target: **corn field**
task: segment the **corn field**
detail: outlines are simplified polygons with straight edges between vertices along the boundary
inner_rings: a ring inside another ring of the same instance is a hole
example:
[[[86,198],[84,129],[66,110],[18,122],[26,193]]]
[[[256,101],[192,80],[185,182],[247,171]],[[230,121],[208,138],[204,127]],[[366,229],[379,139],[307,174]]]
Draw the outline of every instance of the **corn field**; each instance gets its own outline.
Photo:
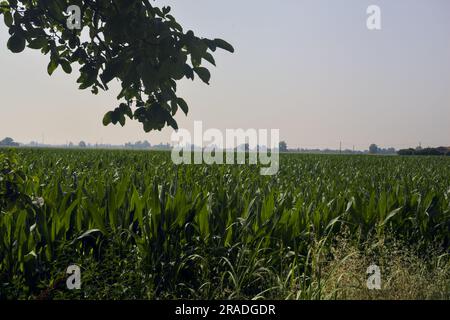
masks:
[[[342,235],[357,246],[375,239],[389,238],[417,246],[419,251],[433,246],[438,248],[440,257],[448,256],[450,239],[450,159],[443,157],[423,157],[320,155],[282,154],[280,160],[280,172],[274,176],[260,176],[258,166],[242,165],[173,165],[169,152],[76,150],[1,149],[0,157],[0,299],[104,298],[147,299],[181,298],[224,299],[255,298],[310,299],[333,298],[332,294],[326,297],[323,287],[328,278],[321,270],[322,264],[333,259],[332,250],[338,236]],[[65,270],[70,263],[82,266],[83,289],[75,292],[64,289]]]

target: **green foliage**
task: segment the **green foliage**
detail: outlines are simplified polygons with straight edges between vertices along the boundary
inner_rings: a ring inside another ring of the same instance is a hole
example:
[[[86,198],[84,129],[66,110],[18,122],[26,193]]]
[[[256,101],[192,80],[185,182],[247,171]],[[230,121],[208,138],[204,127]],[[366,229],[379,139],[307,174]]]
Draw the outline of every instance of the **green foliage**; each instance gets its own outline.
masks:
[[[51,291],[49,297],[94,298],[268,298],[281,297],[280,287],[294,290],[289,297],[320,299],[321,276],[314,271],[321,268],[315,258],[328,256],[336,235],[347,229],[354,244],[364,243],[374,237],[390,236],[423,248],[437,246],[448,253],[450,234],[450,167],[448,158],[421,158],[350,156],[331,156],[282,154],[280,173],[274,177],[260,176],[257,166],[173,166],[168,152],[64,150],[20,150],[15,155],[7,151],[0,151],[1,166],[0,257],[0,298],[38,297]],[[77,293],[56,286],[68,265],[75,263],[83,267],[83,289]]]
[[[19,167],[17,157],[14,153],[10,152],[8,156],[0,152],[0,210],[16,211],[17,210],[26,210],[33,207],[33,203],[31,197],[27,195],[26,185],[29,181],[29,177],[25,174],[23,170]]]
[[[19,143],[13,141],[15,140],[11,139],[13,138],[7,137],[0,141],[0,147],[18,147],[19,145]]]
[[[97,1],[83,0],[32,0],[25,1],[8,0],[0,2],[0,12],[4,17],[4,23],[9,29],[10,37],[7,43],[8,48],[15,53],[23,52],[27,43],[29,48],[40,50],[44,54],[50,54],[50,61],[46,70],[50,76],[60,66],[65,73],[72,73],[72,65],[80,64],[80,75],[77,81],[80,89],[90,89],[95,95],[101,90],[108,90],[109,83],[114,79],[118,80],[122,87],[116,99],[125,101],[120,107],[105,115],[103,122],[106,126],[111,123],[125,125],[125,115],[142,123],[145,131],[160,130],[167,125],[177,130],[177,124],[174,118],[178,105],[186,115],[188,111],[187,103],[177,96],[177,81],[185,78],[194,80],[196,74],[204,82],[208,84],[211,77],[209,70],[202,65],[203,59],[215,66],[215,61],[211,53],[218,48],[234,53],[233,47],[224,40],[199,38],[190,30],[186,32],[171,14],[171,7],[158,8],[148,0],[101,0]],[[83,30],[72,30],[67,27],[67,15],[65,11],[71,4],[81,7]],[[82,33],[88,35],[87,39],[80,37]],[[122,105],[127,105],[124,111]]]
[[[377,154],[379,151],[379,147],[375,144],[371,144],[369,147],[369,153],[372,154]]]
[[[22,52],[25,48],[26,43],[25,39],[21,33],[14,33],[9,39],[7,43],[8,49],[10,49],[13,53],[17,53]]]

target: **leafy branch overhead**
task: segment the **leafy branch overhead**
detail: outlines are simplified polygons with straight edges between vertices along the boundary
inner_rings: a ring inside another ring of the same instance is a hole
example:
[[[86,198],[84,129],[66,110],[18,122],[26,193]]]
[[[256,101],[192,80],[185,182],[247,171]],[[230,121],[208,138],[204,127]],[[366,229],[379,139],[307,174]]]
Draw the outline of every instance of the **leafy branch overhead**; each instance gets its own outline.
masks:
[[[182,27],[170,13],[171,7],[159,8],[147,0],[9,0],[0,1],[0,11],[9,30],[10,37],[7,43],[9,50],[15,53],[21,52],[27,47],[40,50],[44,54],[51,54],[47,70],[50,75],[60,66],[65,73],[71,73],[73,64],[80,64],[80,75],[77,81],[80,89],[90,89],[96,95],[100,90],[108,90],[108,84],[114,79],[118,79],[121,84],[121,90],[117,97],[120,106],[104,115],[103,125],[120,123],[124,127],[127,117],[141,122],[145,131],[160,130],[167,125],[177,130],[177,123],[173,117],[180,108],[187,115],[189,106],[182,98],[177,96],[177,81],[186,78],[194,80],[196,74],[205,83],[209,83],[211,75],[208,69],[203,66],[204,60],[215,66],[215,62],[212,52],[219,48],[234,53],[233,47],[224,40],[199,38],[191,31],[184,32]],[[81,29],[70,30],[67,26],[67,7],[77,5],[81,10]]]

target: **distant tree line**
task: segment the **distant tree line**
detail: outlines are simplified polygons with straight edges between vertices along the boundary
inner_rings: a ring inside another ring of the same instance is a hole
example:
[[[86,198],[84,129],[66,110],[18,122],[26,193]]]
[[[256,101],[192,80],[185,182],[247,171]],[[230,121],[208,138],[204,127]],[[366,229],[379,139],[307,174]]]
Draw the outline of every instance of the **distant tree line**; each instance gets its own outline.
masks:
[[[369,154],[374,154],[389,155],[396,154],[396,152],[395,148],[381,148],[377,145],[375,144],[371,144],[369,147]]]
[[[152,145],[149,141],[145,140],[146,141],[138,141],[134,143],[130,142],[126,143],[124,145],[126,149],[148,150],[171,150],[172,146],[171,145],[167,143],[165,144],[161,143],[156,145]]]
[[[125,148],[132,149],[147,149],[151,148],[151,144],[147,141],[138,141],[134,143],[128,142],[129,143],[125,143]]]
[[[413,155],[420,156],[450,156],[450,147],[440,147],[436,148],[418,148],[414,149],[412,148],[399,150],[397,154],[404,156],[415,156]]]
[[[11,139],[13,138],[7,137],[0,141],[0,147],[19,147],[19,143],[13,141],[15,140]]]

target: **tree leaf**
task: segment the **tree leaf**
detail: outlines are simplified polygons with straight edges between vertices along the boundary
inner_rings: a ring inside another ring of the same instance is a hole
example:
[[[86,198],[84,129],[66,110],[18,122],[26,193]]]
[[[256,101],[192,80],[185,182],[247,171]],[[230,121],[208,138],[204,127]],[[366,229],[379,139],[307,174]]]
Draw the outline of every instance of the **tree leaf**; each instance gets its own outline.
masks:
[[[63,70],[66,74],[70,74],[72,72],[72,68],[70,64],[67,60],[61,59],[59,62]]]
[[[124,114],[120,114],[119,121],[120,125],[123,127],[125,125],[126,121]]]
[[[15,33],[9,39],[7,43],[7,45],[8,49],[14,53],[18,53],[22,52],[25,48],[26,43],[25,39],[22,35]]]
[[[112,116],[113,112],[111,111],[110,111],[106,113],[103,118],[103,125],[105,126],[109,125],[112,121]]]
[[[131,120],[133,117],[133,113],[131,109],[128,104],[124,103],[121,103],[119,107],[119,109],[121,113],[127,115]]]
[[[233,46],[224,40],[220,39],[214,39],[214,43],[215,43],[217,47],[221,48],[232,53],[234,53],[234,49]]]
[[[207,84],[209,84],[210,78],[211,78],[211,74],[210,74],[209,70],[203,67],[197,67],[193,69],[201,79],[201,80]]]
[[[49,63],[47,69],[48,74],[51,75],[52,75],[54,71],[55,71],[58,66],[58,62],[56,60],[52,59]]]
[[[106,65],[105,69],[102,74],[101,77],[102,80],[105,85],[108,83],[117,76],[123,66],[123,65],[122,61],[118,60],[119,61],[114,61]]]
[[[177,98],[177,103],[178,105],[182,110],[185,114],[186,116],[188,113],[189,109],[187,104],[184,99],[180,98]]]
[[[13,22],[13,18],[10,12],[5,12],[4,15],[4,21],[5,25],[9,28],[12,26]]]
[[[171,109],[172,115],[175,115],[178,110],[178,106],[176,101],[175,99],[171,101]]]
[[[177,123],[173,117],[169,116],[168,116],[167,120],[167,124],[173,128],[173,129],[178,130],[178,126]]]
[[[194,80],[194,74],[192,68],[187,64],[185,64],[184,67],[184,73],[188,79]]]
[[[47,42],[46,38],[42,37],[39,37],[29,42],[28,47],[32,49],[40,49],[44,47],[47,43]]]
[[[216,66],[215,60],[214,58],[209,52],[205,52],[203,56],[203,58],[209,62],[213,65]]]

